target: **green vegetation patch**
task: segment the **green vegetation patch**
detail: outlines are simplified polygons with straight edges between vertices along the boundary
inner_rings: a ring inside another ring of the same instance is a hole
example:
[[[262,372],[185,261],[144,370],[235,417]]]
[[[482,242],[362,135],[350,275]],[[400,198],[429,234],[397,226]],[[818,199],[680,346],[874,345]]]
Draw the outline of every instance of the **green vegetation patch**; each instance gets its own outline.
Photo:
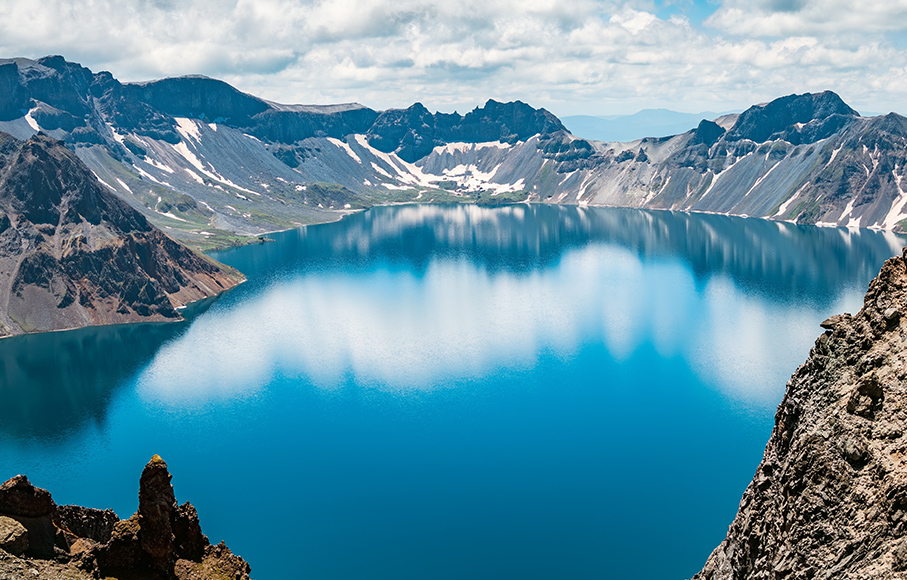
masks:
[[[497,205],[505,205],[526,202],[529,196],[529,192],[525,190],[520,190],[512,192],[504,192],[497,194],[482,192],[478,194],[475,201],[476,205],[484,206]]]

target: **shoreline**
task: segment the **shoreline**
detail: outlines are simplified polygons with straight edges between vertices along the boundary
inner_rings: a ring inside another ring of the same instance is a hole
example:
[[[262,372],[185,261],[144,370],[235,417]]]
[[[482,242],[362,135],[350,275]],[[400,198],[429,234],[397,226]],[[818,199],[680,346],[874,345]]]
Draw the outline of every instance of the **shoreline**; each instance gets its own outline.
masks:
[[[592,205],[581,203],[550,203],[526,200],[518,202],[490,205],[478,204],[473,201],[453,202],[436,202],[430,201],[422,202],[413,200],[402,202],[376,203],[367,208],[352,210],[342,213],[338,219],[301,224],[295,227],[264,232],[247,236],[248,242],[215,247],[204,251],[197,250],[206,255],[225,250],[252,245],[256,243],[267,243],[268,240],[258,240],[263,236],[286,232],[307,227],[339,222],[348,216],[369,211],[372,207],[389,207],[413,205],[425,206],[434,205],[471,205],[482,208],[494,209],[492,208],[526,205],[535,205],[592,208],[622,209],[651,211],[661,211],[675,213],[713,215],[746,219],[754,219],[797,226],[807,226],[834,229],[839,228],[853,231],[868,230],[876,232],[886,232],[900,236],[907,236],[907,231],[898,231],[894,228],[889,229],[872,226],[868,227],[834,224],[827,222],[821,222],[812,224],[761,216],[716,212],[701,210],[678,209],[596,204]]]

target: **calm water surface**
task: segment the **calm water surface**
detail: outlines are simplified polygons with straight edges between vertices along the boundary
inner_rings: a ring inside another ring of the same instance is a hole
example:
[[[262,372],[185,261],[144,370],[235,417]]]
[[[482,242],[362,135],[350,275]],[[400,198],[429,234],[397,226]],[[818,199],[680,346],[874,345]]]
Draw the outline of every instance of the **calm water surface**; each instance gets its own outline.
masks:
[[[136,510],[139,471],[155,452],[168,460],[178,501],[193,501],[211,541],[225,541],[252,564],[254,578],[379,579],[688,579],[722,538],[759,460],[787,379],[806,355],[828,314],[859,309],[868,281],[904,241],[888,233],[793,226],[760,220],[633,210],[550,207],[405,206],[370,210],[335,223],[274,235],[277,242],[221,252],[214,257],[245,272],[249,281],[220,298],[192,308],[187,323],[107,327],[0,341],[0,480],[23,472],[60,502],[112,508],[123,518]]]

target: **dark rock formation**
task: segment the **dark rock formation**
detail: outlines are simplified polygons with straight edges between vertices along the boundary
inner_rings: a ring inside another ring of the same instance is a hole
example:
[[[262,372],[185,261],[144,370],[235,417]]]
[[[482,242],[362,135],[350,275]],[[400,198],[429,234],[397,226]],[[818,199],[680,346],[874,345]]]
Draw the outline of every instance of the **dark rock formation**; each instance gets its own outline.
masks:
[[[718,140],[726,131],[715,122],[707,120],[702,120],[698,126],[694,131],[690,144],[691,145],[703,144],[709,147],[718,141]]]
[[[252,124],[248,129],[251,134],[263,140],[278,143],[295,143],[311,137],[328,137],[341,138],[352,133],[366,133],[379,114],[375,110],[353,103],[344,105],[328,106],[273,106],[252,118]]]
[[[21,85],[19,71],[17,64],[12,61],[0,61],[0,121],[6,121],[21,117],[23,115],[22,111],[29,108],[30,99],[26,91]]]
[[[133,97],[138,101],[146,103],[157,110],[171,116],[202,118],[213,120],[219,119],[223,122],[238,126],[247,126],[253,116],[266,110],[269,106],[265,101],[239,91],[225,82],[207,77],[194,75],[125,85],[125,92]]]
[[[139,494],[139,537],[142,549],[156,559],[163,559],[173,552],[174,538],[171,523],[177,506],[166,463],[156,454],[145,467],[141,476]]]
[[[821,93],[794,95],[778,98],[765,105],[756,105],[742,112],[726,137],[730,141],[745,139],[761,142],[779,138],[795,144],[804,143],[811,143],[827,137],[858,116],[858,112],[850,107],[836,94],[829,90]]]
[[[26,529],[28,541],[24,551],[27,555],[46,558],[54,556],[55,538],[56,532],[52,520],[52,516],[56,507],[49,493],[45,490],[33,487],[25,475],[19,475],[0,485],[0,514],[16,521]]]
[[[776,414],[774,428],[756,475],[744,494],[737,515],[725,539],[711,555],[696,580],[805,579],[884,579],[907,578],[907,365],[903,352],[907,337],[907,324],[902,315],[907,309],[907,247],[903,257],[888,259],[866,294],[862,310],[855,315],[835,315],[822,323],[825,332],[819,337],[806,362],[794,374]]]
[[[80,538],[86,538],[98,543],[105,543],[110,540],[115,526],[119,520],[113,510],[101,510],[72,505],[57,506],[53,516],[53,521],[58,527],[67,529]]]
[[[21,144],[0,133],[0,336],[29,332],[66,329],[95,324],[181,319],[176,308],[194,300],[209,297],[238,283],[242,278],[171,240],[127,204],[105,189],[70,150],[42,133]]]
[[[157,455],[144,468],[140,481],[138,512],[126,520],[118,520],[111,510],[101,510],[72,506],[56,506],[47,491],[32,486],[24,476],[17,476],[0,486],[0,578],[19,577],[24,568],[36,569],[36,576],[53,579],[122,578],[145,578],[167,580],[249,580],[250,566],[240,557],[234,554],[222,543],[213,547],[202,532],[195,508],[189,502],[177,507],[166,463]],[[38,515],[22,516],[21,513],[40,514],[51,524],[51,552],[35,552],[33,532],[20,522]],[[26,559],[13,557],[24,552]]]
[[[484,107],[478,107],[464,116],[457,114],[431,113],[419,102],[406,109],[391,109],[380,114],[368,130],[367,136],[370,145],[383,152],[396,152],[404,161],[413,162],[429,154],[434,147],[452,142],[476,143],[494,141],[509,143],[525,140],[537,134],[546,135],[567,130],[556,117],[544,109],[535,109],[520,101],[505,103],[489,100]]]

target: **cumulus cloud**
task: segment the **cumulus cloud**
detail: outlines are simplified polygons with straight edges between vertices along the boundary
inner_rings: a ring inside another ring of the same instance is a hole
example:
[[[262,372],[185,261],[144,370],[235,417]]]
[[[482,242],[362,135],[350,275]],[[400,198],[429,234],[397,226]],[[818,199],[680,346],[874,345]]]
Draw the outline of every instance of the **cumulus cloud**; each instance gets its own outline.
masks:
[[[858,109],[886,110],[899,104],[907,68],[907,53],[898,39],[905,29],[907,0],[855,7],[841,1],[795,0],[726,0],[720,5],[646,1],[465,0],[457,3],[437,0],[196,0],[144,0],[136,2],[49,0],[39,3],[16,0],[8,6],[0,23],[0,55],[36,57],[56,52],[96,70],[106,69],[125,81],[194,73],[222,78],[244,90],[280,102],[324,103],[357,101],[378,108],[406,106],[418,100],[433,109],[462,111],[489,98],[520,99],[561,114],[631,112],[648,105],[685,110],[740,108],[787,93],[834,89]],[[690,16],[704,6],[713,12],[703,23]]]
[[[855,4],[848,0],[725,0],[720,8],[707,20],[706,24],[736,34],[762,36],[777,36],[811,34],[834,34],[847,33],[870,34],[891,31],[904,31],[907,17],[907,0],[895,0],[877,1]]]

